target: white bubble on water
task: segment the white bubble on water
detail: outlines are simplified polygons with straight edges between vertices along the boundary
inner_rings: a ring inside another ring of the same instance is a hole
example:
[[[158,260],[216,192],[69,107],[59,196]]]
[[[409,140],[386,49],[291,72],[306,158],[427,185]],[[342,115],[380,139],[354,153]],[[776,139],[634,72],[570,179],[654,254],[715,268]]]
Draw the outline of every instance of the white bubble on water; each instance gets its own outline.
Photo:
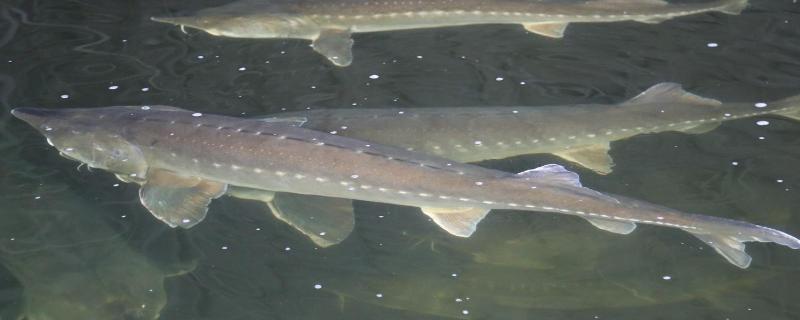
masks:
[[[322,288],[322,285],[320,284],[316,284],[315,283],[314,288],[318,290]]]
[[[765,126],[769,125],[769,121],[763,120],[756,121],[756,123],[758,126]]]
[[[718,43],[713,42],[709,42],[708,44],[707,42],[707,47],[711,48],[715,48],[719,46]]]
[[[767,103],[762,102],[758,102],[753,105],[757,108],[764,108],[768,106]]]
[[[379,79],[380,77],[379,75],[375,74],[371,75],[370,74],[369,78],[374,80],[375,79]]]

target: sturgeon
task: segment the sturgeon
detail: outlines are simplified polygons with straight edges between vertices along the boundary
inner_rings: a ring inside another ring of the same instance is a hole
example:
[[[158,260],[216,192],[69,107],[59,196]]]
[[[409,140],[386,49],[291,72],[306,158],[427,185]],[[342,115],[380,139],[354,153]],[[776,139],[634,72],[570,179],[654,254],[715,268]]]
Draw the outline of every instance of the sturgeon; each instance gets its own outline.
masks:
[[[600,229],[620,234],[629,234],[640,223],[676,228],[690,233],[709,245],[733,264],[741,268],[749,267],[752,258],[745,252],[745,241],[772,242],[795,249],[800,248],[800,240],[781,231],[741,221],[687,213],[617,195],[602,193],[582,186],[576,174],[554,163],[515,174],[457,162],[443,158],[299,127],[294,120],[266,119],[250,119],[204,114],[167,106],[119,106],[101,108],[52,110],[33,108],[16,108],[11,113],[35,128],[66,157],[115,174],[122,180],[142,184],[139,193],[141,203],[157,218],[174,227],[189,228],[204,219],[211,201],[230,191],[245,190],[245,198],[261,191],[285,193],[302,200],[295,203],[318,203],[314,210],[285,211],[282,218],[310,237],[340,241],[352,230],[353,216],[351,199],[418,207],[438,225],[452,235],[470,237],[480,222],[493,208],[557,213],[581,217]],[[314,199],[303,200],[304,195],[312,195]],[[329,220],[322,224],[317,217]]]
[[[725,121],[765,115],[776,115],[800,120],[800,95],[773,102],[741,103],[723,103],[718,100],[699,96],[682,90],[681,85],[673,83],[659,83],[626,102],[613,105],[594,104],[527,107],[465,107],[350,109],[323,109],[276,114],[276,118],[305,119],[303,127],[394,146],[439,156],[460,162],[473,162],[528,154],[545,153],[552,154],[601,174],[612,173],[614,162],[609,153],[610,143],[641,134],[674,131],[695,134],[711,131]]]
[[[569,23],[632,21],[655,23],[682,16],[714,11],[738,15],[747,5],[747,0],[718,0],[701,2],[671,3],[660,0],[442,0],[241,0],[226,5],[201,10],[190,16],[174,17],[151,17],[155,21],[204,30],[211,35],[240,38],[252,38],[301,39],[311,40],[313,49],[326,57],[336,66],[348,66],[353,60],[351,34],[360,33],[482,24],[520,24],[530,32],[552,38],[562,38]]]

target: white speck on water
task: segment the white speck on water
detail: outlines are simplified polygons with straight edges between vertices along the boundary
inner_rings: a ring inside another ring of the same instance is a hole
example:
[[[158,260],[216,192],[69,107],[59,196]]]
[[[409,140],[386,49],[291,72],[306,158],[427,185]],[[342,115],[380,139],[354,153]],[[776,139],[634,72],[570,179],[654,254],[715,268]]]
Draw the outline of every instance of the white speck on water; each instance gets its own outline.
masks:
[[[69,97],[69,95],[67,94],[64,94],[60,95],[60,98],[63,99],[68,99]]]
[[[238,71],[246,71],[247,70],[246,67],[240,67],[239,66]]]
[[[754,104],[754,106],[757,108],[764,108],[768,106],[767,103],[761,102],[759,102]]]
[[[526,82],[524,81],[522,81],[518,84],[522,85],[526,85]]]
[[[320,232],[319,235],[321,236],[325,236],[326,234],[326,232]]]
[[[729,113],[725,113],[724,116],[726,117],[730,117],[733,116]]]
[[[718,43],[713,42],[709,42],[708,44],[707,42],[707,47],[711,48],[715,48],[719,46]]]
[[[453,273],[452,272],[451,277],[456,277],[459,275],[457,273]]]
[[[322,287],[322,285],[320,284],[315,284],[314,287],[316,289],[321,289]]]
[[[421,55],[416,56],[417,59],[423,59],[423,56]]]
[[[401,115],[405,113],[404,111],[398,111],[398,114],[402,114]]]
[[[41,196],[35,196],[34,199],[39,200],[37,199],[41,199]]]
[[[360,177],[358,176],[360,175],[354,174],[350,176],[352,179],[356,179]]]
[[[284,248],[284,251],[291,251],[291,248],[287,246],[287,247]]]
[[[378,298],[382,298],[383,296],[383,294],[381,293],[377,293],[376,296]]]
[[[455,302],[459,303],[464,301],[460,298],[455,298]]]
[[[661,277],[663,278],[661,279],[666,280],[670,280],[673,278],[669,275],[665,275]]]
[[[198,55],[197,58],[198,59],[203,59],[206,57],[202,55]]]
[[[502,77],[496,77],[496,79],[495,80],[499,82],[499,81],[503,81],[505,79]]]
[[[258,227],[254,229],[257,231],[261,231],[261,229],[262,228]]]
[[[109,86],[108,89],[111,90],[116,90],[120,87],[116,85],[111,85],[113,86]]]
[[[201,117],[202,115],[202,113],[196,112],[197,113],[193,113],[192,116],[195,117]]]
[[[148,87],[144,87],[140,89],[142,90],[140,91],[144,92],[148,92],[150,89]]]
[[[369,76],[369,78],[374,80],[375,79],[379,79],[380,77],[380,76],[376,74],[373,74]]]
[[[731,165],[736,166],[740,165],[739,164],[737,161],[733,161],[732,163],[731,161]]]
[[[769,125],[769,121],[764,120],[760,120],[755,123],[759,126],[765,126]]]
[[[478,145],[482,145],[482,141],[478,140],[477,140],[473,142],[475,143],[473,144]]]
[[[384,218],[384,215],[379,215],[378,218]]]
[[[182,223],[188,223],[192,221],[189,219],[184,219],[183,218]]]
[[[782,179],[777,179],[776,182],[778,183],[782,183],[785,181]]]
[[[465,309],[460,312],[464,315],[468,315],[469,313],[469,311]]]
[[[758,139],[761,140],[765,140],[766,138],[762,136],[759,136]]]
[[[111,186],[115,187],[119,187],[119,183],[116,183]]]
[[[334,131],[330,131],[329,133],[335,135],[339,132],[335,130]]]
[[[143,106],[142,105],[141,110],[149,110],[152,108],[149,106]]]
[[[223,250],[227,250],[228,248],[228,246],[222,246],[221,249]]]
[[[341,126],[340,128],[341,130],[345,130],[349,127],[347,126]]]
[[[124,218],[128,217],[126,216],[128,215],[122,215],[119,217]]]

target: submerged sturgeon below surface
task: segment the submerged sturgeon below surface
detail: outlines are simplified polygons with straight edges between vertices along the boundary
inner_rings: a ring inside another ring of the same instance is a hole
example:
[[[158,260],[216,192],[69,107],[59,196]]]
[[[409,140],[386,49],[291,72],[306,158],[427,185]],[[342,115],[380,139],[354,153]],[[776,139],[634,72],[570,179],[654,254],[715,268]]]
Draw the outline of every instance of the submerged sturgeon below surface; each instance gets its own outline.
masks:
[[[177,17],[153,17],[151,20],[200,29],[214,35],[241,38],[311,39],[314,50],[326,57],[336,66],[347,66],[353,61],[351,33],[358,33],[482,24],[521,24],[529,32],[560,39],[569,23],[580,22],[598,22],[637,21],[647,23],[656,23],[677,17],[705,12],[715,11],[731,14],[739,14],[747,5],[747,0],[719,0],[685,3],[671,3],[660,0],[425,0],[241,0],[222,6],[200,10],[191,16]]]
[[[698,96],[683,90],[678,83],[659,83],[624,103],[613,105],[594,104],[532,107],[452,107],[434,108],[324,109],[276,114],[277,118],[306,119],[302,127],[320,131],[335,132],[339,135],[405,148],[462,162],[472,162],[538,153],[550,153],[602,174],[612,173],[613,160],[609,154],[610,143],[641,134],[674,131],[689,133],[702,133],[712,130],[725,121],[770,114],[800,120],[800,95],[769,103],[723,103],[717,100]]]
[[[748,267],[752,259],[745,251],[744,241],[774,242],[795,249],[800,248],[800,240],[780,231],[746,222],[680,212],[672,209],[616,195],[606,194],[581,186],[577,175],[558,165],[547,165],[515,174],[459,163],[443,158],[298,127],[295,120],[265,119],[247,119],[216,115],[208,115],[167,106],[122,106],[101,108],[52,110],[33,108],[16,108],[11,113],[38,129],[64,156],[113,173],[122,180],[141,184],[140,199],[143,205],[159,219],[174,227],[192,227],[205,217],[210,201],[228,192],[235,196],[273,200],[279,199],[256,194],[278,192],[293,194],[300,204],[323,203],[311,210],[272,212],[319,243],[336,243],[345,238],[353,228],[352,199],[418,207],[443,229],[456,236],[469,237],[491,209],[505,209],[560,213],[584,218],[597,227],[614,233],[629,234],[640,223],[672,227],[687,231],[714,248],[730,262],[741,268]],[[314,199],[302,199],[304,195],[313,195]]]

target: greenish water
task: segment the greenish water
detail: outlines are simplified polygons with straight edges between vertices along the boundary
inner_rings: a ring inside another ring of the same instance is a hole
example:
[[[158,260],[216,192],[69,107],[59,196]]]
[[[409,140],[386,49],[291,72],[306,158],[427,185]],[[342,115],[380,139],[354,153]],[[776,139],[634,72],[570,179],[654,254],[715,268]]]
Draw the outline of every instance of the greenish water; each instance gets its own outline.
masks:
[[[356,230],[344,243],[323,250],[274,217],[261,204],[224,197],[212,203],[207,220],[190,230],[173,230],[156,221],[138,202],[137,187],[119,182],[110,173],[89,170],[59,156],[37,132],[7,113],[14,106],[58,108],[121,105],[167,104],[208,113],[258,115],[312,108],[409,107],[615,103],[631,97],[653,84],[665,81],[679,82],[692,92],[726,101],[769,101],[800,93],[800,5],[790,0],[753,0],[743,15],[702,14],[651,25],[635,23],[579,24],[570,26],[564,39],[552,40],[529,34],[517,26],[482,26],[356,35],[354,65],[335,68],[301,41],[228,39],[151,22],[148,18],[211,6],[220,1],[145,1],[0,1],[0,200],[0,263],[0,319],[147,319],[376,319],[800,319],[799,252],[775,245],[754,243],[747,245],[754,262],[747,271],[734,267],[691,236],[677,230],[643,225],[628,237],[606,233],[572,217],[507,211],[487,216],[471,239],[450,237],[414,208],[356,202]],[[574,166],[586,186],[689,211],[744,220],[800,235],[800,123],[778,117],[730,121],[710,132],[698,135],[667,133],[639,136],[611,144],[616,172],[604,177]],[[560,160],[550,155],[532,155],[480,163],[485,166],[516,172]],[[769,120],[768,126],[755,125],[755,120]]]

